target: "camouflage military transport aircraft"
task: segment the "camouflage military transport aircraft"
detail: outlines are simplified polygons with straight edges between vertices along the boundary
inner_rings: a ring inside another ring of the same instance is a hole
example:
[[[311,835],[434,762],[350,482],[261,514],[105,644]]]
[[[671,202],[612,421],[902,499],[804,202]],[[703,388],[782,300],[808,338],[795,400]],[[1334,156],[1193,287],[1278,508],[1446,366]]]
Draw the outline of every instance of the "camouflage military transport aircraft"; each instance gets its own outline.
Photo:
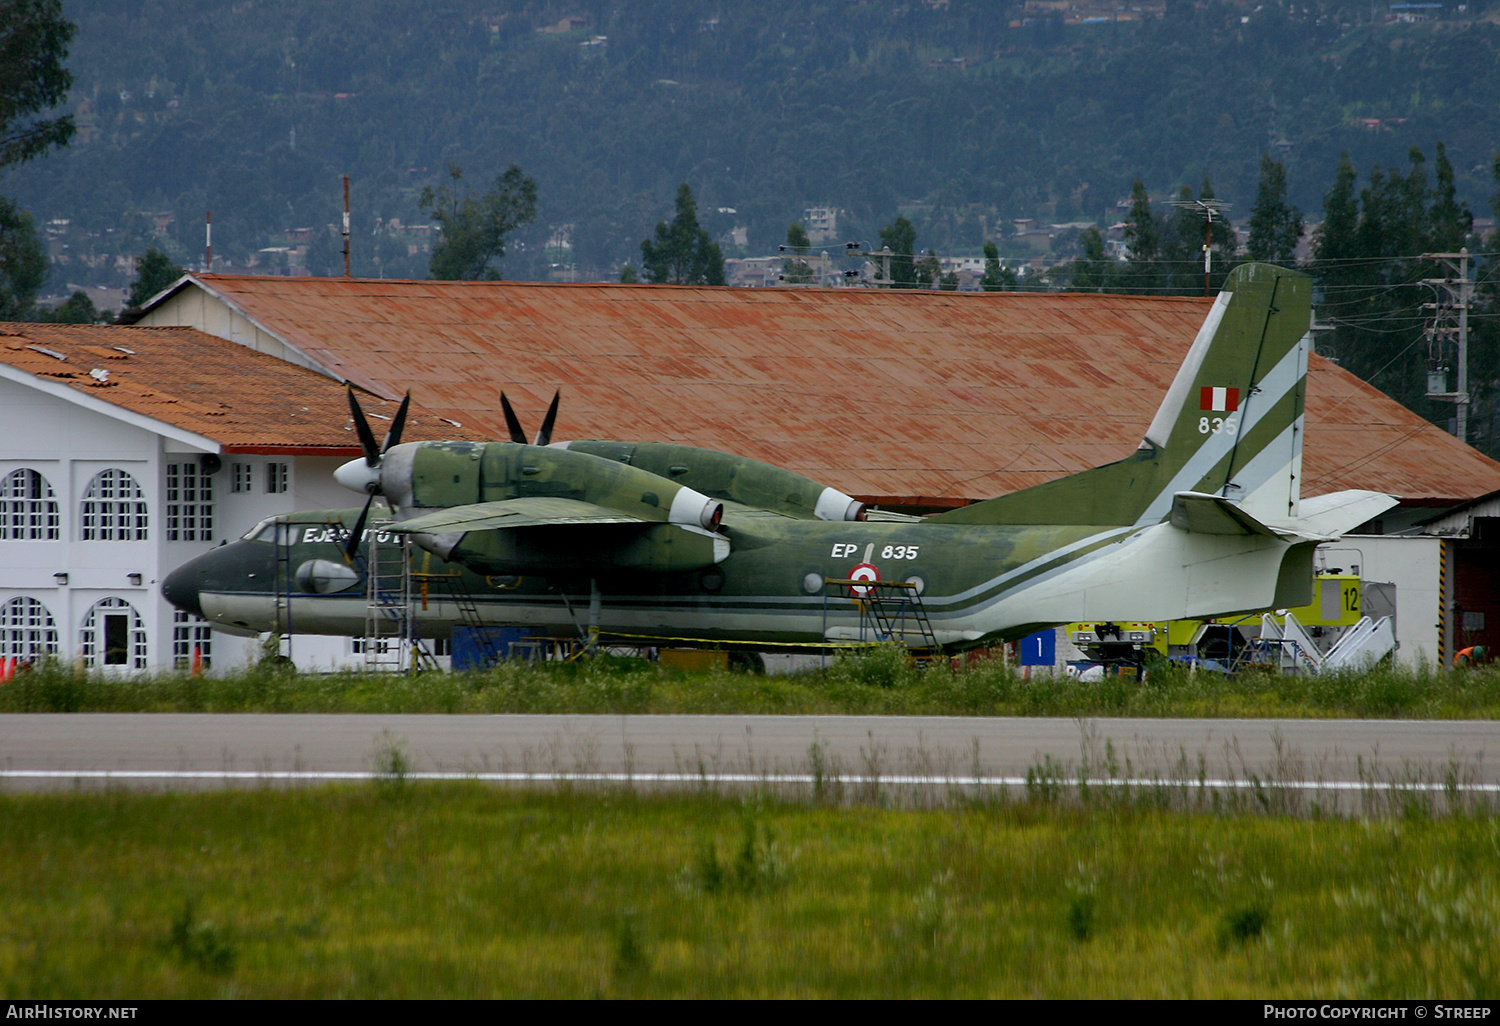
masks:
[[[1201,618],[1306,603],[1310,597],[1313,548],[1388,509],[1395,500],[1376,492],[1350,491],[1308,499],[1299,498],[1311,281],[1269,264],[1238,267],[1218,297],[1137,451],[1118,462],[924,519],[871,512],[847,495],[776,467],[717,452],[662,443],[591,441],[548,444],[556,402],[535,445],[529,445],[506,404],[513,442],[399,442],[401,415],[381,448],[350,397],[366,456],[339,468],[339,482],[387,502],[394,522],[370,531],[410,536],[413,568],[423,582],[458,577],[483,623],[529,628],[539,636],[572,637],[591,627],[602,637],[753,643],[766,648],[853,640],[863,631],[854,596],[902,581],[921,594],[927,642],[951,650],[990,644],[1064,622]],[[262,523],[240,540],[188,561],[162,584],[168,601],[233,632],[283,629],[288,607],[296,633],[361,636],[367,609],[363,562],[366,508],[297,513]],[[425,587],[416,620],[423,636],[445,636],[462,620],[460,605],[445,589]]]

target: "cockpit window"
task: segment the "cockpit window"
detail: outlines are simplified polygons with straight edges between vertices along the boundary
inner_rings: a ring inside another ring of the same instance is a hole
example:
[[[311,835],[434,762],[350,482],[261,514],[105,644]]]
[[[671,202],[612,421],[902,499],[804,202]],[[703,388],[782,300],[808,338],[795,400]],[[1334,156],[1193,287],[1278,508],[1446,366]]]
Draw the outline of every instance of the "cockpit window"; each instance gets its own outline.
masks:
[[[275,518],[268,518],[258,523],[242,536],[242,540],[272,543],[276,541],[277,524]]]

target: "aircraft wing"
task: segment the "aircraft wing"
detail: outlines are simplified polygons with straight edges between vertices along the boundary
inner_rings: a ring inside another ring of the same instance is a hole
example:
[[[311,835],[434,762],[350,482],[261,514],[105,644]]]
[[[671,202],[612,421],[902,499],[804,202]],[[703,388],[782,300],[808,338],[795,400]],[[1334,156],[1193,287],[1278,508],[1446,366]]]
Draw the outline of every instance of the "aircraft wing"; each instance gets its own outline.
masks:
[[[613,523],[651,523],[641,518],[584,501],[558,497],[523,497],[514,499],[457,506],[421,515],[392,525],[389,530],[396,533],[435,534],[529,527]]]

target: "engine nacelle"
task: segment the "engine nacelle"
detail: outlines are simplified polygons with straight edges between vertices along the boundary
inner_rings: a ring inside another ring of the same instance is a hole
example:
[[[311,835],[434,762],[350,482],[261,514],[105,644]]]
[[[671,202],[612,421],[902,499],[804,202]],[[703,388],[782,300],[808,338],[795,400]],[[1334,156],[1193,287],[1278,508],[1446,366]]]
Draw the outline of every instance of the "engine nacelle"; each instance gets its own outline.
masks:
[[[722,503],[696,490],[643,470],[582,452],[504,442],[481,443],[446,441],[410,443],[395,446],[383,457],[380,473],[382,492],[406,517],[420,511],[530,497],[555,497],[583,501],[646,520],[715,532],[723,515]]]
[[[653,442],[635,443],[588,440],[559,443],[555,448],[602,457],[693,488],[712,498],[768,509],[797,518],[836,521],[865,520],[865,505],[844,493],[781,467],[736,455],[695,447]]]

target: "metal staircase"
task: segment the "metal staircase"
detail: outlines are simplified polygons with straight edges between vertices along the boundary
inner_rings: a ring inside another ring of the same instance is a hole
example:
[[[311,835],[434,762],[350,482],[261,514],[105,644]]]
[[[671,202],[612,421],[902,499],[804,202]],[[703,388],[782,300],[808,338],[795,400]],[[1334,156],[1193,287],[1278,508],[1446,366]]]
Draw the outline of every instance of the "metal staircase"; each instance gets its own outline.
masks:
[[[362,651],[366,670],[372,672],[406,673],[413,669],[439,669],[436,660],[423,640],[417,636],[410,564],[410,541],[405,535],[393,535],[383,529],[390,520],[369,522],[365,533],[364,546],[354,548],[353,561],[356,569],[365,576],[367,601]]]
[[[451,570],[445,573],[411,572],[410,577],[425,588],[436,586],[446,589],[457,610],[460,625],[470,629],[470,635],[489,663],[497,663],[501,658],[502,654],[499,642],[494,636],[490,625],[483,620],[471,591],[463,579],[461,571]]]
[[[914,582],[825,578],[825,620],[828,599],[854,591],[853,601],[859,612],[859,640],[877,644],[891,642],[902,645],[914,661],[924,664],[941,658],[942,652],[920,594],[920,586]]]

